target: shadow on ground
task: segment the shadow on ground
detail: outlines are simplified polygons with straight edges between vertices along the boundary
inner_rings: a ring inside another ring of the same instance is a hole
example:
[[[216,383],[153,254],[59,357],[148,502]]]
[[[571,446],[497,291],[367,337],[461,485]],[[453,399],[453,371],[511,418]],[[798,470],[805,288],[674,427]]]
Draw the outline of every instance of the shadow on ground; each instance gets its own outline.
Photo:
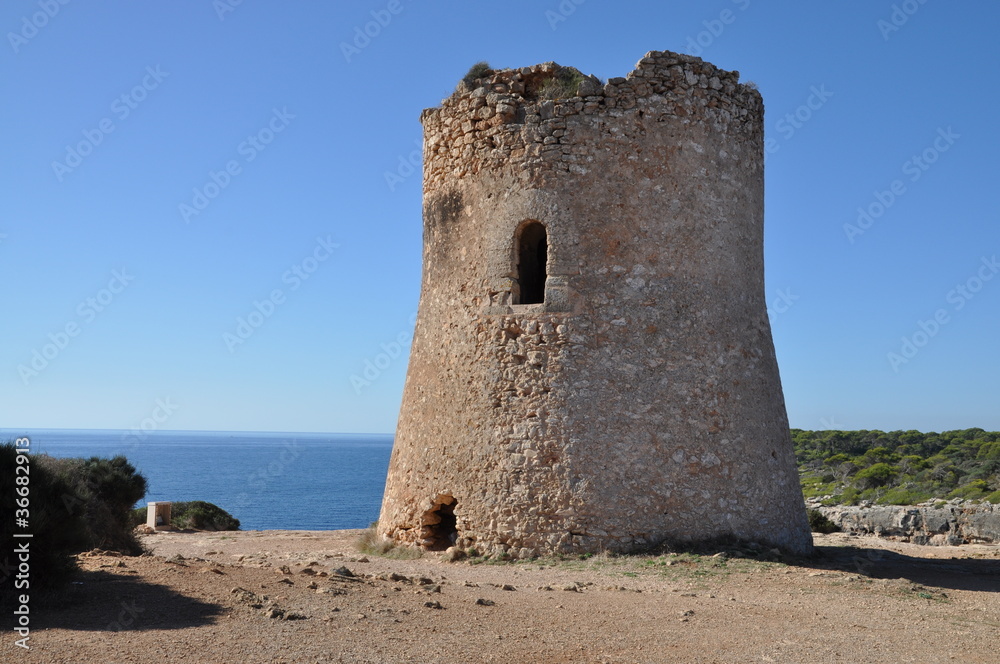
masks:
[[[71,584],[57,594],[45,593],[32,596],[33,630],[50,628],[93,631],[166,630],[183,629],[211,624],[225,610],[223,606],[184,596],[167,587],[146,582],[141,579],[102,571],[85,571],[74,574]]]
[[[847,546],[817,546],[815,557],[801,564],[809,568],[847,572],[875,579],[905,579],[914,583],[930,587],[978,592],[1000,592],[1000,559],[937,559],[914,557],[883,549]]]

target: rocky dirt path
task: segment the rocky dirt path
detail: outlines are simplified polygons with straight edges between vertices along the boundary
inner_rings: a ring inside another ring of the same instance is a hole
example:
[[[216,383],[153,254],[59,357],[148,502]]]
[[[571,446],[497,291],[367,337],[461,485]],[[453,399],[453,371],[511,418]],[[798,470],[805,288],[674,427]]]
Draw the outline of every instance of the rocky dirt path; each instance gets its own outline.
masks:
[[[678,555],[493,564],[447,563],[432,555],[407,561],[360,555],[354,548],[360,531],[312,532],[269,531],[263,532],[157,534],[144,538],[153,555],[133,559],[98,553],[81,555],[82,574],[70,592],[37,612],[31,652],[14,651],[7,639],[2,660],[46,663],[237,662],[241,664],[317,662],[598,662],[617,663],[666,662],[1000,662],[1000,546],[926,547],[839,535],[817,536],[820,557],[791,563],[721,556]]]

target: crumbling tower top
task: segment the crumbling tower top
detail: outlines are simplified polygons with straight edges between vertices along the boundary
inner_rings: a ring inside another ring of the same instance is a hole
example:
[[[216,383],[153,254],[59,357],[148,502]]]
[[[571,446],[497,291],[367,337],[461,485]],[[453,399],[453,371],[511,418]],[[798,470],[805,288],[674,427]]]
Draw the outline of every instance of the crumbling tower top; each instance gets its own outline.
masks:
[[[683,125],[700,125],[711,131],[727,131],[731,123],[752,123],[763,116],[763,102],[754,85],[739,83],[740,72],[723,70],[700,58],[667,51],[650,51],[625,77],[611,78],[605,84],[593,76],[585,76],[576,69],[551,62],[515,69],[473,69],[441,106],[425,110],[421,117],[425,132],[425,186],[434,186],[446,180],[483,169],[524,166],[526,178],[550,172],[572,172],[583,166],[585,159],[545,160],[546,155],[557,150],[547,138],[559,138],[545,132],[546,121],[581,115],[605,115],[614,119],[637,107],[653,107],[660,113],[673,115]]]

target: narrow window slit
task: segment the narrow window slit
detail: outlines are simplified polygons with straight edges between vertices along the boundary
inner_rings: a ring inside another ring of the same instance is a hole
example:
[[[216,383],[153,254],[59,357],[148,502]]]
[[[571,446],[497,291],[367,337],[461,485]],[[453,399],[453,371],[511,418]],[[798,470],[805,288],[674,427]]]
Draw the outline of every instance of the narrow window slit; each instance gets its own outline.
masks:
[[[545,226],[539,222],[531,222],[523,227],[517,239],[517,268],[519,295],[515,304],[535,304],[544,302],[547,262],[547,236]]]

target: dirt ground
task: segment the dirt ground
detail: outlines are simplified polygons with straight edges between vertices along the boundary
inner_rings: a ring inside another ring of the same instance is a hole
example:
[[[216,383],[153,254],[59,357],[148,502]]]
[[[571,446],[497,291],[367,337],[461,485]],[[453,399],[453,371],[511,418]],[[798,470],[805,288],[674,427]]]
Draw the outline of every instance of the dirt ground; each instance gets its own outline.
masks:
[[[816,536],[819,555],[805,562],[690,554],[636,557],[596,557],[509,563],[473,561],[445,562],[436,553],[409,560],[363,555],[355,549],[360,531],[267,531],[224,533],[160,533],[143,538],[153,555],[132,558],[93,552],[79,557],[83,571],[67,594],[34,608],[30,652],[14,647],[11,631],[4,638],[2,662],[123,664],[143,662],[268,663],[359,662],[372,663],[587,662],[625,663],[666,662],[1000,662],[1000,546],[927,547],[837,534]]]

